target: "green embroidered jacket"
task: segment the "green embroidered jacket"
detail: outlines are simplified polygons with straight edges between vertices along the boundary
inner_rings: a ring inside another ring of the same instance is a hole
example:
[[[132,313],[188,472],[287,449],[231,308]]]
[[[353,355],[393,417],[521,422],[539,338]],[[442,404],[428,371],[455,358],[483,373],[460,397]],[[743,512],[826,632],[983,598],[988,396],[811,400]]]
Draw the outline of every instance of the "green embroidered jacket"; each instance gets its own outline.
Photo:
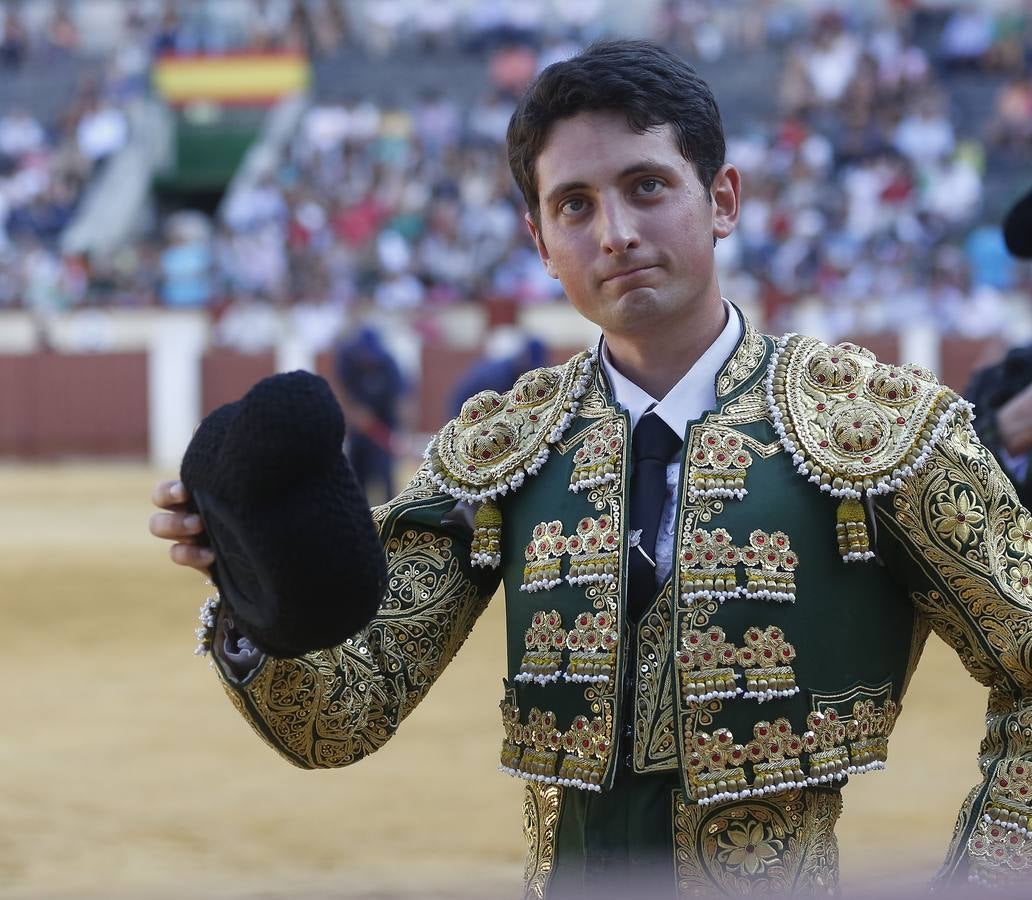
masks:
[[[678,493],[672,572],[636,628],[625,620],[629,430],[591,351],[561,366],[527,373],[507,395],[479,394],[430,442],[426,462],[400,496],[373,512],[389,562],[389,585],[378,616],[366,630],[335,649],[291,660],[267,659],[241,683],[222,675],[231,701],[259,734],[290,762],[303,767],[346,766],[381,746],[422,698],[458,649],[501,580],[506,594],[508,677],[503,703],[502,769],[540,785],[603,791],[616,775],[621,724],[632,723],[634,771],[679,771],[687,804],[712,808],[844,782],[849,776],[885,766],[888,742],[907,684],[931,627],[956,649],[972,675],[992,690],[980,762],[984,777],[962,809],[941,880],[1010,883],[1032,871],[1032,518],[970,427],[971,407],[917,366],[884,366],[862,348],[791,336],[775,341],[746,326],[743,338],[716,378],[717,408],[687,427]],[[460,502],[477,508],[473,533],[456,522]]]

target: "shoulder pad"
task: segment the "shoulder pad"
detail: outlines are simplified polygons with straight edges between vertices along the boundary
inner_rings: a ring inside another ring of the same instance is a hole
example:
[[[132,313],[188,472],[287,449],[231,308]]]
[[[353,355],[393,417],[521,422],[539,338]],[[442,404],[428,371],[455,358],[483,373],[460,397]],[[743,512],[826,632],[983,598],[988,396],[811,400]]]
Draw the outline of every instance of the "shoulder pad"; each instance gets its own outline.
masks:
[[[888,493],[900,487],[903,481],[923,465],[948,426],[954,423],[971,430],[972,406],[940,383],[928,369],[913,365],[890,366],[878,362],[872,352],[847,342],[832,347],[813,338],[788,334],[779,340],[767,373],[767,403],[779,437],[800,473],[833,496],[860,499],[866,494]]]
[[[493,391],[480,392],[464,403],[458,417],[447,423],[428,445],[425,456],[434,482],[442,491],[458,499],[476,502],[517,490],[528,475],[536,474],[550,454],[550,445],[558,441],[576,416],[580,399],[588,388],[595,371],[598,348],[577,355],[561,366],[534,369],[521,376],[510,391],[501,395]]]

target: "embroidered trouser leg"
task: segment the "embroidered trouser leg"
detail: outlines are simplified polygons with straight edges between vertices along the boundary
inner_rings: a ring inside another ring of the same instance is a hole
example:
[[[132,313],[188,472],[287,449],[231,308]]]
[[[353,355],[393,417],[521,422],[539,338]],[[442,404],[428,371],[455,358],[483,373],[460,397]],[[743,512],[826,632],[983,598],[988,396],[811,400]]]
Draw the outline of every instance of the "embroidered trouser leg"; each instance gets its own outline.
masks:
[[[778,896],[835,895],[838,889],[838,850],[833,828],[842,808],[839,790],[823,789],[798,790],[705,807],[684,803],[676,773],[637,775],[621,773],[611,791],[600,793],[529,784],[524,813],[530,849],[526,877],[528,897],[556,900],[595,900],[631,896],[651,899],[693,896],[747,896],[757,893]]]

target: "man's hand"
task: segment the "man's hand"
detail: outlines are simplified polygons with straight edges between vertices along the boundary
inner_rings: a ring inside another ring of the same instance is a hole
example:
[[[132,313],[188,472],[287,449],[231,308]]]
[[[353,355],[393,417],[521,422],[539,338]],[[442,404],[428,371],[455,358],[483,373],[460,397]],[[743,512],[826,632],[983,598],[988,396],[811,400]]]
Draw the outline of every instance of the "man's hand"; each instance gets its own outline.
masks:
[[[174,541],[170,549],[170,558],[177,564],[195,569],[210,576],[209,568],[215,560],[213,550],[198,543],[204,536],[203,526],[199,515],[186,507],[190,496],[181,481],[166,481],[158,484],[152,494],[152,502],[163,511],[152,514],[149,523],[149,529],[154,536]]]

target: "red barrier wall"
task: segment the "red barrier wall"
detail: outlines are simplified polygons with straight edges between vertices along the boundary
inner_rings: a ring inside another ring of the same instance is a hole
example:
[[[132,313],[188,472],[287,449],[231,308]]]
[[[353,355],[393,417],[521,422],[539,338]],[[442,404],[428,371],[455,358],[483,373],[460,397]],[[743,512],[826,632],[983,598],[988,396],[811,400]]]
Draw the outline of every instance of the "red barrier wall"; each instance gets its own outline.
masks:
[[[147,354],[140,353],[83,354],[40,353],[27,355],[0,356],[0,455],[27,458],[50,458],[69,455],[94,456],[126,455],[145,456],[148,450],[147,387]]]

